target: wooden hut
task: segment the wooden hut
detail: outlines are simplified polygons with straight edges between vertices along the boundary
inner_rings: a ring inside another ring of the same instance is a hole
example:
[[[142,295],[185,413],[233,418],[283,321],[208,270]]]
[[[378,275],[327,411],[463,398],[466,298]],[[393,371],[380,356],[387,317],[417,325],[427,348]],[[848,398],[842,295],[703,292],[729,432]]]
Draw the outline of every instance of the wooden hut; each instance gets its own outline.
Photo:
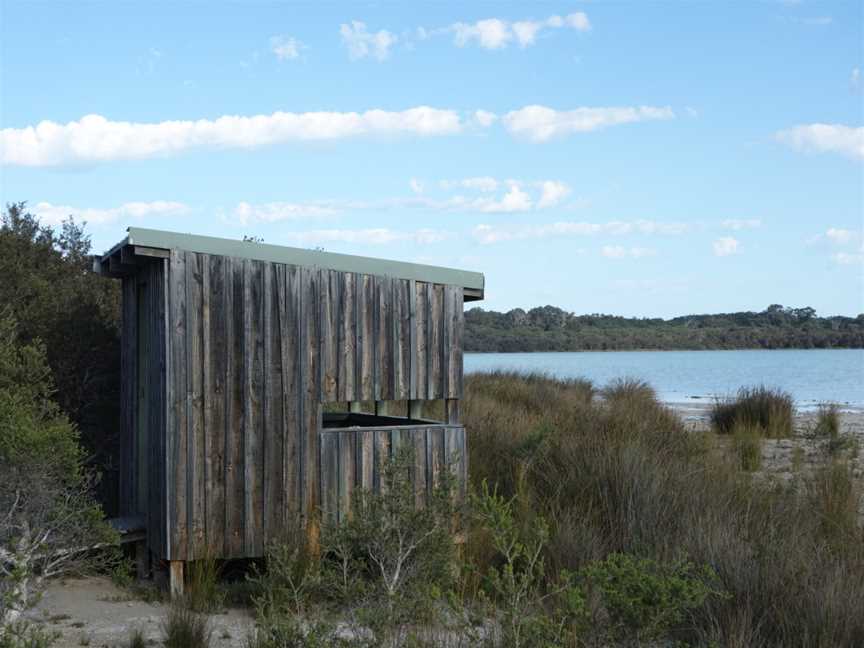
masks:
[[[483,299],[483,274],[409,263],[130,227],[126,238],[93,262],[95,272],[122,280],[122,450],[120,490],[121,515],[142,518],[150,557],[170,562],[172,591],[182,591],[183,562],[204,557],[227,558],[262,557],[267,542],[301,526],[314,541],[320,514],[338,521],[346,512],[353,488],[377,488],[381,462],[401,444],[413,446],[415,467],[411,474],[418,497],[432,486],[438,471],[451,469],[464,484],[467,457],[465,431],[461,424],[463,301]],[[441,421],[421,417],[424,401],[443,401]]]

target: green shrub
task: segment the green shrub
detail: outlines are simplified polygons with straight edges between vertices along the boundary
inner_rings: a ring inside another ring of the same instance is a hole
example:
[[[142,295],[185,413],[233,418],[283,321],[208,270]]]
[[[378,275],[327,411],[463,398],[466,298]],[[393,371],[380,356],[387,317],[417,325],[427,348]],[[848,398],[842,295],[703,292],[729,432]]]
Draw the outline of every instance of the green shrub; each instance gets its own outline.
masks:
[[[190,609],[185,605],[177,603],[170,608],[167,616],[163,623],[163,631],[165,648],[209,648],[212,636],[212,631],[208,618],[204,615]]]
[[[732,434],[737,426],[742,425],[746,427],[761,430],[763,435],[769,438],[786,438],[792,435],[794,418],[794,402],[791,395],[778,389],[771,389],[763,386],[740,389],[735,398],[716,402],[711,411],[710,417],[713,428],[721,434]]]
[[[734,449],[742,470],[749,472],[757,471],[762,467],[762,436],[759,430],[742,425],[737,425],[732,433]]]

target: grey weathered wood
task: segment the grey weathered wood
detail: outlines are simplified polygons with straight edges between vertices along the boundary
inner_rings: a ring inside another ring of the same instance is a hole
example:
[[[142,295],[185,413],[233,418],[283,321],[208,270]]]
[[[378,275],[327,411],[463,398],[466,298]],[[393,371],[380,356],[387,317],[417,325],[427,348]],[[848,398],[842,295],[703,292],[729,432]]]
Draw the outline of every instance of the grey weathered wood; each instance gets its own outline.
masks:
[[[414,338],[415,342],[414,355],[414,369],[416,390],[412,396],[413,399],[427,399],[428,361],[428,313],[427,284],[423,282],[416,282],[413,298],[415,303],[414,310]]]
[[[227,327],[229,313],[227,295],[230,289],[225,258],[211,255],[206,258],[203,290],[204,304],[202,315],[204,322],[203,354],[205,359],[204,384],[204,414],[206,470],[206,476],[207,550],[218,555],[224,555],[226,530],[225,519],[225,466],[227,371],[228,345],[230,344]]]
[[[339,386],[338,393],[338,401],[351,401],[356,399],[355,385],[356,375],[356,340],[355,275],[351,273],[343,273],[339,306],[340,316],[338,340],[340,359],[338,379]]]
[[[320,333],[321,349],[321,402],[333,402],[338,400],[339,355],[338,348],[339,314],[340,273],[334,271],[322,270],[319,278],[321,291],[319,296],[321,329]]]
[[[186,287],[185,254],[181,251],[172,251],[170,261],[170,307],[171,333],[169,345],[172,371],[172,394],[170,425],[167,431],[169,442],[169,464],[172,470],[169,501],[171,506],[169,513],[171,534],[171,556],[180,556],[184,557],[188,555],[187,486],[187,423],[188,419],[186,370],[188,363],[186,352]]]
[[[463,357],[462,344],[464,324],[463,301],[462,288],[457,286],[445,286],[445,299],[449,300],[448,309],[449,318],[446,323],[448,327],[447,332],[448,348],[447,369],[448,373],[446,398],[462,399],[463,383]]]
[[[245,291],[244,261],[226,257],[226,275],[230,282],[226,295],[226,325],[228,338],[226,372],[226,385],[228,389],[226,404],[226,459],[225,463],[226,481],[226,557],[242,557],[244,553],[244,515],[245,499],[244,444],[246,429],[244,402],[246,364],[244,359],[246,355],[244,332],[245,316],[244,312]]]
[[[264,327],[263,262],[252,261],[246,266],[248,275],[246,314],[246,358],[247,368],[245,401],[247,413],[246,426],[244,471],[246,479],[245,542],[248,555],[263,555],[263,523],[264,500],[263,477],[263,439],[264,417],[263,407],[264,393]]]
[[[353,431],[341,431],[336,433],[338,437],[338,522],[342,522],[347,518],[351,505],[351,500],[355,484],[356,466],[356,445],[358,433]]]
[[[374,350],[375,346],[374,333],[374,313],[376,305],[374,301],[374,285],[373,278],[369,275],[361,275],[360,280],[358,298],[359,307],[358,318],[358,346],[360,358],[360,379],[359,400],[369,401],[375,399],[374,388]]]
[[[186,314],[187,400],[187,519],[189,538],[188,557],[197,558],[203,556],[205,539],[205,486],[204,475],[205,461],[202,381],[203,377],[202,338],[202,274],[201,255],[187,251],[186,256],[186,287],[187,310]]]
[[[324,523],[331,525],[338,523],[339,517],[339,431],[321,433],[320,445],[321,459],[320,457],[321,473],[320,477],[321,485],[321,504]]]

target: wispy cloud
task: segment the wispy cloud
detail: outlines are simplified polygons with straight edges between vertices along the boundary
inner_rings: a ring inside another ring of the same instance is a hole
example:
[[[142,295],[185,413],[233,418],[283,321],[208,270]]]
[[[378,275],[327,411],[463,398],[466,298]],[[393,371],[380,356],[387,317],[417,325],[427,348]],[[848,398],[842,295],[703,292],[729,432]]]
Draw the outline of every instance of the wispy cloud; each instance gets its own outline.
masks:
[[[365,112],[308,112],[304,113],[276,112],[268,115],[242,116],[226,115],[213,120],[166,121],[153,123],[141,123],[110,120],[100,115],[92,114],[65,124],[48,121],[22,128],[6,128],[0,131],[0,161],[5,164],[27,166],[54,166],[68,164],[83,164],[125,159],[138,159],[165,156],[197,149],[248,149],[274,144],[295,141],[333,140],[372,135],[398,135],[439,136],[459,133],[466,126],[458,111],[420,106],[401,111],[370,110]]]
[[[283,61],[296,60],[300,58],[301,50],[307,48],[304,44],[295,38],[284,35],[272,36],[270,42],[270,48],[272,53],[276,56],[278,60]]]
[[[687,231],[688,225],[681,223],[664,223],[646,220],[637,220],[632,222],[616,221],[600,223],[569,221],[561,221],[543,224],[502,225],[480,224],[473,229],[473,236],[480,243],[486,245],[511,241],[557,237],[573,237],[607,235],[619,236],[635,234],[652,235],[677,235]]]
[[[407,242],[424,245],[438,243],[446,240],[452,236],[449,232],[431,229],[421,229],[410,231],[403,231],[386,228],[371,228],[367,229],[327,229],[288,233],[285,237],[289,241],[299,245],[305,245],[329,243],[341,243],[371,245],[383,245]]]
[[[864,264],[864,251],[857,253],[839,252],[832,254],[832,260],[839,265],[853,265]]]
[[[836,245],[846,245],[854,243],[861,238],[861,233],[853,230],[841,228],[832,228],[827,229],[825,235],[827,239]]]
[[[857,91],[861,89],[862,85],[861,74],[860,68],[856,66],[852,70],[849,81],[850,86],[853,91]]]
[[[332,206],[322,205],[311,203],[297,203],[275,202],[255,205],[247,202],[240,202],[233,211],[233,220],[242,225],[247,225],[257,223],[272,223],[286,221],[292,221],[330,217],[338,214],[340,210]]]
[[[653,248],[635,247],[628,248],[615,245],[617,246],[603,246],[601,249],[602,256],[612,259],[641,258],[657,255],[657,251]]]
[[[546,30],[567,28],[582,32],[591,31],[591,24],[585,12],[576,12],[565,16],[553,15],[541,20],[528,19],[516,21],[511,21],[499,18],[488,18],[471,23],[459,22],[438,30],[432,30],[425,33],[451,33],[456,46],[463,47],[474,44],[484,49],[491,50],[503,49],[512,43],[524,48],[534,45],[538,37]]]
[[[71,216],[78,222],[86,221],[89,225],[103,225],[122,220],[140,220],[148,217],[169,216],[177,216],[185,214],[190,211],[190,207],[184,203],[171,201],[153,201],[151,202],[128,202],[114,208],[95,208],[89,207],[83,208],[64,205],[55,205],[48,202],[38,202],[32,210],[44,225],[54,226],[58,225]]]
[[[343,43],[347,47],[351,60],[358,60],[371,57],[379,61],[385,60],[389,55],[391,47],[398,41],[398,37],[392,33],[383,29],[376,32],[369,32],[364,21],[350,21],[352,22],[340,25],[340,33]]]
[[[728,219],[721,222],[722,227],[733,230],[740,230],[753,229],[761,227],[761,220],[757,219]]]
[[[503,118],[504,125],[511,134],[539,142],[575,133],[594,131],[616,125],[636,122],[673,119],[675,115],[670,107],[653,107],[649,106],[631,107],[582,107],[570,110],[556,110],[542,105],[532,105],[507,113]]]
[[[740,244],[738,240],[732,237],[722,237],[715,240],[712,245],[714,254],[715,256],[722,257],[730,256],[738,253],[739,251]]]
[[[780,142],[787,145],[796,150],[823,153],[838,153],[856,159],[864,159],[864,127],[854,127],[841,124],[829,124],[815,123],[796,126],[790,129],[777,132],[774,137]]]

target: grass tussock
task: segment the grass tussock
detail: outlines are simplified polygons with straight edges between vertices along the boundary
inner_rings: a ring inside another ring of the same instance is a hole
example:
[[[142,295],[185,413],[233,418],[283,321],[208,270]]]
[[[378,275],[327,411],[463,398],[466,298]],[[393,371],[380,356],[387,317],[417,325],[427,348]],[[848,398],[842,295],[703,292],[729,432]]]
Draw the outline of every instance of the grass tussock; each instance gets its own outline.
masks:
[[[143,632],[140,628],[136,628],[131,631],[127,644],[126,643],[127,648],[146,648],[148,644]]]
[[[191,609],[187,605],[175,604],[170,608],[167,616],[163,623],[164,648],[209,648],[212,637],[212,630],[208,617]]]
[[[218,562],[210,554],[202,558],[189,563],[189,577],[188,590],[185,596],[185,602],[188,607],[195,612],[210,613],[220,610],[224,606],[226,593],[219,581],[220,573]]]
[[[787,438],[792,435],[794,419],[794,402],[791,395],[781,390],[760,386],[741,389],[734,398],[716,402],[711,411],[710,420],[715,431],[722,434],[732,434],[738,426],[760,430],[763,436],[770,438]]]
[[[735,452],[739,460],[741,469],[748,472],[753,472],[759,470],[762,466],[762,438],[761,429],[739,425],[735,427],[732,435]]]
[[[475,486],[485,481],[511,500],[518,526],[529,529],[541,517],[550,523],[543,554],[547,574],[578,570],[614,554],[627,554],[669,565],[684,558],[696,565],[710,565],[717,577],[717,589],[729,595],[710,598],[671,627],[668,636],[691,645],[821,647],[864,646],[864,538],[852,512],[860,493],[851,473],[835,466],[805,483],[804,488],[770,486],[748,479],[743,467],[752,467],[756,452],[749,445],[747,463],[710,451],[704,440],[686,431],[680,419],[638,384],[614,384],[598,394],[591,385],[504,373],[467,375],[464,416],[471,440],[470,475]],[[718,414],[716,425],[730,433],[743,422],[766,436],[784,436],[792,427],[792,401],[787,395],[766,389],[747,390]],[[469,559],[479,566],[491,553],[479,534],[466,544]]]

